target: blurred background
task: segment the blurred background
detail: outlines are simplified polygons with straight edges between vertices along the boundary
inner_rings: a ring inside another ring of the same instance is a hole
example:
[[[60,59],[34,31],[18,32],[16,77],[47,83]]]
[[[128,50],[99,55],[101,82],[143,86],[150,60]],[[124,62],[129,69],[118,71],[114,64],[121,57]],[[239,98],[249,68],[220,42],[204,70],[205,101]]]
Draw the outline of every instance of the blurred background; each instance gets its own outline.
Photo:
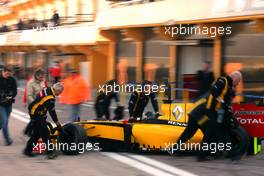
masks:
[[[73,68],[79,72],[88,84],[92,97],[99,85],[116,78],[119,83],[138,82],[147,79],[162,84],[166,78],[172,84],[172,97],[180,100],[184,98],[192,99],[197,98],[197,71],[202,69],[204,61],[211,63],[210,69],[214,74],[215,78],[238,69],[242,71],[244,79],[237,92],[242,95],[263,95],[264,91],[264,34],[264,0],[144,0],[0,0],[0,65],[7,65],[13,67],[13,72],[21,87],[25,86],[26,81],[37,68],[46,69],[48,82],[53,82],[54,74],[62,79],[68,76],[69,70]],[[218,35],[214,37],[199,34],[167,36],[165,32],[165,27],[176,27],[180,25],[204,27],[231,27],[231,35]],[[256,101],[260,98],[240,96],[235,101]]]

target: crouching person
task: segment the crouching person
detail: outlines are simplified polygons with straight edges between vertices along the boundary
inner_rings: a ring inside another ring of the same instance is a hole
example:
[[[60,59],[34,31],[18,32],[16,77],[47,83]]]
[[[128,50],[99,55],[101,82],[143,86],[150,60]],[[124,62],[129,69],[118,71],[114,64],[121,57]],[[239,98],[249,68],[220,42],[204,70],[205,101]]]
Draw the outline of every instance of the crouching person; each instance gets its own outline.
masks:
[[[59,95],[63,92],[64,86],[60,83],[56,83],[51,87],[47,87],[42,90],[37,96],[35,100],[31,103],[29,104],[28,108],[32,124],[33,131],[24,151],[24,154],[28,156],[34,156],[32,153],[34,147],[37,143],[40,138],[42,139],[45,144],[47,152],[47,155],[48,159],[52,159],[56,156],[54,151],[50,150],[49,151],[48,144],[50,144],[50,134],[48,129],[46,120],[47,118],[47,113],[48,111],[50,115],[53,121],[54,121],[58,128],[62,128],[58,120],[57,115],[55,109],[55,97]]]
[[[223,76],[217,79],[215,83],[212,85],[211,89],[207,98],[203,98],[196,102],[192,110],[189,114],[189,118],[188,125],[183,132],[178,140],[176,145],[179,146],[183,143],[185,143],[194,136],[198,129],[201,129],[204,135],[203,139],[202,144],[208,144],[221,142],[226,141],[225,128],[226,123],[230,122],[231,118],[230,113],[230,108],[232,104],[232,101],[235,95],[235,89],[242,80],[242,74],[238,71],[234,71],[229,75]],[[197,156],[199,161],[204,161],[209,153],[214,153],[208,149],[207,151],[201,150],[199,151]]]
[[[128,106],[130,118],[132,120],[140,119],[141,121],[144,111],[145,108],[148,104],[149,100],[151,100],[152,106],[155,112],[155,114],[156,118],[159,114],[159,110],[158,103],[157,101],[155,92],[152,92],[150,87],[152,86],[152,82],[146,80],[142,82],[142,88],[145,90],[141,91],[134,91],[131,95]]]

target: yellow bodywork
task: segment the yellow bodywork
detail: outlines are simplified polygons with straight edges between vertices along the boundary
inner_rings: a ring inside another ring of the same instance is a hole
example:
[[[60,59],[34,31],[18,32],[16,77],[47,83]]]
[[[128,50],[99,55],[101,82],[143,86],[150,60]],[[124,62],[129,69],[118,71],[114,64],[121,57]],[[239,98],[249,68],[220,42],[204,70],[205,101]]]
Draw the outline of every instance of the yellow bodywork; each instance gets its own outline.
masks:
[[[113,127],[113,125],[110,125],[114,123],[110,121],[102,121],[101,123],[97,121],[87,121],[90,123],[82,123],[88,137],[97,137],[102,138],[115,140],[124,141],[124,135],[123,126],[122,128],[123,123],[121,122],[115,122]],[[120,124],[120,126],[116,126],[116,124]]]
[[[185,127],[175,126],[171,125],[145,124],[135,124],[133,127],[133,132],[132,132],[134,139],[135,143],[139,143],[141,148],[160,149],[164,149],[173,144],[176,143],[183,131],[184,131]],[[200,143],[203,136],[202,132],[198,131],[190,141],[191,142]]]
[[[191,110],[194,104],[190,103],[175,103],[173,104],[162,104],[162,112],[163,116],[160,116],[158,121],[155,123],[136,122],[132,123],[125,123],[121,121],[104,121],[90,120],[77,123],[83,126],[86,131],[86,135],[91,138],[108,139],[118,141],[125,141],[124,125],[131,125],[132,130],[131,137],[131,143],[139,144],[140,148],[153,149],[165,149],[169,145],[175,143],[179,138],[186,127],[188,120],[188,114]],[[191,142],[200,143],[203,137],[202,133],[199,129],[190,141]]]
[[[158,118],[161,120],[168,121],[168,124],[174,124],[176,125],[153,124],[135,124],[133,127],[133,135],[135,142],[139,143],[141,147],[152,148],[159,148],[163,149],[169,145],[177,142],[179,138],[183,132],[186,127],[185,125],[188,123],[188,114],[192,109],[195,103],[175,103],[171,104],[162,104],[161,109],[163,115]],[[203,133],[199,129],[189,141],[191,143],[200,143],[203,137]]]

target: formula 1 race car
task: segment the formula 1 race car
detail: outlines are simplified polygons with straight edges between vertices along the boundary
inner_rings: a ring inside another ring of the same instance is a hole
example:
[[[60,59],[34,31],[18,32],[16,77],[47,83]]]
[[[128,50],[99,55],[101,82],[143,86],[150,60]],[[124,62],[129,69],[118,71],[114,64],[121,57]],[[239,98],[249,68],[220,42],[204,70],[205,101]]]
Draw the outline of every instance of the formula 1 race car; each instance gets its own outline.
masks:
[[[112,151],[166,151],[170,150],[171,144],[175,144],[186,127],[188,120],[188,113],[192,109],[193,103],[170,103],[162,105],[162,111],[163,115],[158,118],[149,118],[137,121],[123,120],[118,121],[110,120],[88,120],[64,125],[62,131],[53,133],[52,136],[57,139],[58,143],[69,144],[73,143],[77,144],[85,143],[98,144],[101,150]],[[240,158],[246,154],[249,146],[249,137],[246,131],[237,123],[236,125],[232,124],[226,130],[232,145],[232,154]],[[202,143],[203,134],[199,129],[190,141],[190,143]],[[60,150],[65,154],[76,154],[80,153],[79,148],[71,149],[64,149],[66,148]]]

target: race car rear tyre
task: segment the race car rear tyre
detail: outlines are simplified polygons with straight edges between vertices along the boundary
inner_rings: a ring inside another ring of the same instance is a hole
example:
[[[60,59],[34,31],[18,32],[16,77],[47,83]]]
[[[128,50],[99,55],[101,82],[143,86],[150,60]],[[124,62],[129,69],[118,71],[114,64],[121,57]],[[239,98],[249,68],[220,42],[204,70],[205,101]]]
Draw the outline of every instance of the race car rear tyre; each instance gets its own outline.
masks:
[[[234,160],[239,160],[243,158],[247,153],[249,146],[250,142],[249,137],[246,131],[243,127],[239,126],[236,128],[231,130],[232,146],[230,154],[230,157]]]
[[[64,154],[69,155],[76,155],[82,152],[79,146],[87,145],[86,144],[87,140],[86,139],[86,133],[85,129],[81,126],[77,124],[67,124],[62,127],[62,130],[59,136],[58,137],[58,142],[59,148]]]

